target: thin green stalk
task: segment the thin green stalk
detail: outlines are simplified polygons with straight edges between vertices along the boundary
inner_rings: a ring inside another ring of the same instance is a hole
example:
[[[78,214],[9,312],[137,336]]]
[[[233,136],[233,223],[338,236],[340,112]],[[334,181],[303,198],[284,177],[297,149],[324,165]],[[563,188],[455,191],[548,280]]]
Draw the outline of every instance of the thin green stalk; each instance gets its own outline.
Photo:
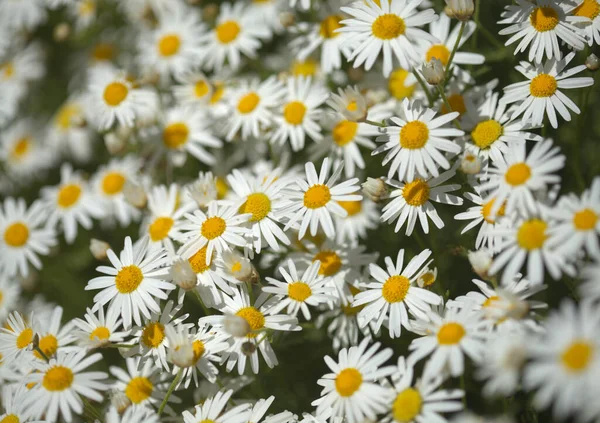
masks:
[[[485,38],[497,48],[502,50],[505,46],[495,38],[495,36],[482,25],[479,19],[480,0],[477,0],[477,4],[474,16],[474,20],[477,26],[477,30],[474,34],[474,39],[477,40],[476,36],[479,30],[483,34]]]
[[[193,291],[198,301],[202,308],[205,315],[206,316],[208,316],[212,314],[206,306],[202,300],[199,293],[196,289],[193,289]]]
[[[84,406],[84,410],[88,412],[86,413],[92,416],[91,417],[98,420],[99,421],[103,421],[103,418],[100,413],[85,397],[81,396],[80,396],[83,402]]]
[[[479,27],[480,15],[480,1],[482,0],[476,0],[474,14],[473,18],[478,27]],[[472,49],[474,50],[477,48],[478,40],[478,31],[476,30],[473,34],[473,36],[471,42]]]
[[[35,351],[39,353],[43,358],[46,362],[49,362],[49,359],[43,351],[37,345],[33,347]]]
[[[581,112],[578,119],[574,146],[573,161],[572,159],[573,168],[579,190],[583,191],[585,188],[585,181],[583,175],[583,167],[581,164],[581,155],[582,151],[581,140],[584,134],[584,125],[589,103],[590,93],[594,89],[594,85],[588,89],[583,89],[581,93]],[[595,86],[598,72],[594,76],[594,84]]]
[[[167,403],[169,398],[178,384],[181,377],[183,373],[183,369],[180,369],[177,374],[170,386],[158,410],[158,415],[159,417],[162,413]]]
[[[116,344],[111,343],[103,345],[104,348],[121,348],[130,349],[134,347],[136,345],[132,344]]]
[[[466,399],[465,379],[464,371],[463,369],[463,373],[460,378],[460,387],[463,392],[462,401],[464,407],[466,408],[467,404]]]
[[[447,109],[451,112],[453,111],[453,110],[444,92],[444,88],[440,85],[438,85],[438,91]],[[457,119],[454,119],[453,122],[457,129],[462,130],[462,128],[460,124]]]
[[[364,122],[371,125],[384,128],[387,126],[383,123],[377,123],[377,122],[366,119],[364,119]]]
[[[445,86],[448,81],[450,74],[451,66],[455,55],[457,51],[459,46],[466,27],[466,22],[461,22],[459,32],[447,64],[443,82],[441,83]]]
[[[413,73],[421,86],[427,97],[429,103],[429,107],[433,107],[434,103],[434,99],[428,87],[427,88],[427,84],[419,74],[417,70],[413,70]]]

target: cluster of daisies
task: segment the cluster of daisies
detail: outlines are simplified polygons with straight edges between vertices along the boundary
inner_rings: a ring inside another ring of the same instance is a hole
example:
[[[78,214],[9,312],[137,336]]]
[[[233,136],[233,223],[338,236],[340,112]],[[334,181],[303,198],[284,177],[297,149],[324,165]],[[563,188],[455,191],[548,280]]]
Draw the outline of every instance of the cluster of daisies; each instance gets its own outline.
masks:
[[[124,423],[173,421],[212,423],[512,422],[516,396],[530,398],[527,413],[546,412],[555,419],[586,422],[600,419],[600,204],[600,176],[587,181],[577,165],[566,171],[566,143],[557,130],[585,113],[600,61],[588,52],[600,44],[600,0],[508,0],[495,35],[479,23],[473,0],[241,0],[217,3],[176,0],[0,0],[0,302],[0,423],[93,421]],[[321,331],[332,355],[303,358],[330,370],[312,384],[319,389],[310,409],[282,411],[274,397],[248,399],[254,383],[271,367],[296,365],[277,361],[277,348],[302,332]],[[78,319],[64,319],[62,306],[31,295],[32,287],[44,283],[44,264],[79,246],[84,239],[97,265],[94,275],[71,285],[95,294]],[[497,79],[481,80],[486,56],[469,50],[479,34],[498,50],[523,59],[515,68],[516,82],[502,87]],[[435,260],[468,260],[476,277],[462,281],[459,293],[447,288],[452,275],[439,275]],[[485,401],[505,400],[504,415],[478,416],[469,411],[465,377]],[[49,115],[39,104],[58,74],[68,75],[67,94]],[[465,235],[455,253],[436,246],[433,233],[449,227]],[[553,311],[537,294],[564,283],[569,293]],[[379,235],[392,229],[398,242],[376,251]],[[561,191],[561,174],[578,181],[579,193]],[[568,95],[582,92],[578,104]]]

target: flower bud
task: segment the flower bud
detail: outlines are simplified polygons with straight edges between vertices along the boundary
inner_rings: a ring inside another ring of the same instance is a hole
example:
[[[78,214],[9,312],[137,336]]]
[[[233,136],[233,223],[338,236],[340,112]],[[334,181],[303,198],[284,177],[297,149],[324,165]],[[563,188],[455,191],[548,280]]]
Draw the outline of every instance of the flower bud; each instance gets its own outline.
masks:
[[[365,195],[374,202],[378,203],[389,198],[389,190],[382,178],[372,178],[368,177],[366,182],[362,183],[362,190]]]
[[[244,257],[238,253],[233,251],[227,251],[222,254],[222,269],[226,275],[238,281],[245,283],[250,282],[253,272],[253,266],[250,260]]]
[[[444,67],[441,61],[437,58],[433,58],[428,62],[423,64],[421,71],[421,73],[427,82],[431,85],[436,86],[440,84],[444,79]]]
[[[123,188],[123,193],[126,201],[132,205],[138,208],[145,208],[147,201],[147,197],[145,192],[143,188],[139,185],[127,180]]]
[[[476,155],[471,152],[467,151],[463,154],[460,164],[460,169],[463,173],[467,174],[472,175],[478,174],[481,170],[482,162],[480,158]]]
[[[338,89],[338,94],[332,93],[327,103],[328,105],[341,114],[349,121],[358,122],[363,121],[366,119],[368,111],[367,102],[365,98],[356,87],[347,87],[344,89]]]
[[[198,205],[201,209],[207,207],[210,202],[217,199],[218,194],[217,187],[217,181],[210,171],[206,173],[200,173],[198,179],[188,187],[188,194]]]
[[[90,250],[95,259],[100,260],[105,260],[107,257],[107,252],[111,247],[107,242],[93,238],[90,241]]]
[[[481,249],[476,251],[468,251],[468,259],[472,267],[474,272],[479,275],[483,279],[488,279],[488,271],[492,264],[493,260],[492,254],[487,250],[485,249]]]
[[[169,272],[170,277],[172,282],[184,290],[187,291],[194,289],[197,286],[198,280],[196,273],[193,270],[188,260],[177,258],[170,267]]]
[[[105,146],[110,154],[113,155],[117,154],[123,151],[125,147],[125,143],[123,138],[119,137],[115,132],[108,132],[104,137]]]
[[[174,364],[179,367],[184,368],[193,366],[195,364],[194,355],[194,351],[192,343],[183,343],[170,348],[169,351],[169,360]]]
[[[71,33],[71,28],[69,24],[65,22],[62,22],[55,26],[53,32],[53,37],[55,41],[60,42],[64,41],[68,38]]]
[[[119,414],[123,414],[132,404],[130,400],[125,393],[116,389],[111,391],[109,395],[111,404],[117,411]]]
[[[247,335],[251,332],[251,328],[248,323],[245,319],[239,316],[235,315],[225,315],[224,320],[224,330],[229,334],[236,337],[243,337]]]
[[[468,21],[472,16],[474,12],[475,6],[473,0],[446,0],[447,7],[446,8],[446,12],[448,16],[453,17],[461,21]]]
[[[587,57],[585,61],[585,65],[587,69],[594,72],[600,69],[600,59],[593,53]]]

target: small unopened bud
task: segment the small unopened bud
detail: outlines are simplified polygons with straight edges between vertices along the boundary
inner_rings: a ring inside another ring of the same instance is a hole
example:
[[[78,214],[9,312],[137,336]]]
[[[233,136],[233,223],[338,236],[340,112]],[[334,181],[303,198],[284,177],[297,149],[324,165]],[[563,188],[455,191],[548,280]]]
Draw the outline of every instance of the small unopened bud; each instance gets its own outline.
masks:
[[[453,17],[459,20],[464,22],[470,20],[474,12],[475,6],[473,0],[446,0],[447,7],[446,8],[446,12],[448,16]]]
[[[244,355],[249,356],[250,356],[256,352],[256,344],[250,341],[246,341],[248,342],[244,342],[241,346],[241,350]]]
[[[53,32],[53,37],[55,41],[60,42],[65,41],[69,36],[71,32],[71,28],[69,24],[65,22],[62,22],[55,26]]]
[[[143,188],[139,185],[127,180],[123,188],[123,194],[127,202],[134,206],[138,208],[145,208],[147,201],[147,197],[145,192]]]
[[[95,259],[100,260],[105,260],[107,257],[107,251],[111,248],[109,244],[104,241],[92,238],[90,241],[90,250]]]
[[[123,414],[131,405],[131,401],[124,392],[115,389],[111,391],[110,396],[111,405],[114,407],[119,414]]]
[[[339,89],[337,94],[332,94],[327,102],[328,105],[341,114],[349,121],[358,122],[363,121],[366,119],[368,111],[367,102],[365,98],[356,87],[348,87],[344,89]]]
[[[188,260],[177,258],[173,263],[170,268],[169,273],[172,282],[186,291],[188,291],[196,287],[198,282],[198,279],[196,274],[193,270]]]
[[[233,251],[228,251],[223,253],[222,258],[223,262],[223,266],[222,268],[226,275],[231,277],[238,281],[246,283],[249,282],[252,275],[253,266],[249,259],[244,257],[238,253]]]
[[[289,12],[283,12],[279,14],[279,19],[282,25],[283,26],[287,28],[291,26],[295,23],[295,15]]]
[[[460,169],[463,173],[467,174],[472,175],[478,174],[481,170],[482,162],[480,158],[476,155],[471,152],[466,151],[463,156],[460,163]]]
[[[123,151],[125,147],[125,143],[123,139],[113,132],[108,132],[104,137],[105,146],[110,154],[113,155],[117,154]]]
[[[198,205],[201,209],[207,207],[210,202],[217,199],[218,195],[217,185],[217,181],[210,171],[206,173],[200,173],[198,180],[196,181],[188,187],[188,194]]]
[[[170,348],[169,351],[169,358],[172,363],[179,367],[184,368],[189,367],[195,364],[194,355],[194,351],[192,343],[183,343]]]
[[[488,279],[488,271],[492,264],[493,260],[492,254],[487,250],[485,249],[481,249],[476,251],[468,251],[468,259],[472,267],[474,272],[479,275],[483,279]]]
[[[368,177],[366,182],[362,183],[362,190],[365,195],[374,202],[378,203],[385,200],[389,197],[389,190],[383,179],[379,178],[372,178]]]
[[[236,337],[243,337],[247,335],[251,332],[251,328],[246,320],[242,317],[235,315],[225,315],[224,320],[224,330],[229,334]]]
[[[585,65],[587,69],[594,72],[600,69],[600,60],[596,55],[592,53],[587,57],[585,61]]]
[[[436,58],[432,58],[429,62],[422,64],[421,72],[426,81],[431,85],[435,86],[440,84],[444,79],[444,67],[441,61]]]

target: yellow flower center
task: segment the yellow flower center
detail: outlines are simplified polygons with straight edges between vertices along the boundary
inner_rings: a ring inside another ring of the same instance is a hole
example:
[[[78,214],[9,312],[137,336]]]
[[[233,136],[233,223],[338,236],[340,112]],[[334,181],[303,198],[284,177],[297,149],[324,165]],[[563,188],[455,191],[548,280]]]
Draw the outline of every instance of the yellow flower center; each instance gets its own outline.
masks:
[[[439,344],[444,345],[453,345],[459,343],[460,341],[466,333],[465,329],[461,324],[452,322],[443,325],[439,330],[437,334],[437,339]]]
[[[437,44],[429,48],[426,55],[426,61],[429,62],[434,58],[438,59],[445,67],[448,63],[449,59],[451,53],[445,45],[441,44]]]
[[[361,212],[362,208],[362,201],[338,201],[337,203],[343,208],[345,209],[348,214],[348,216],[353,216]]]
[[[68,208],[74,205],[78,200],[81,194],[81,189],[79,185],[75,184],[69,184],[64,186],[59,190],[57,202],[60,208]]]
[[[159,347],[162,343],[165,337],[165,330],[164,325],[158,322],[149,322],[144,328],[142,332],[141,340],[144,345],[150,348],[155,348]]]
[[[561,360],[563,364],[569,372],[577,373],[586,369],[590,363],[594,353],[594,347],[588,341],[577,341],[573,343],[562,353]]]
[[[436,278],[434,272],[430,271],[429,271],[425,273],[420,277],[423,283],[423,287],[424,285],[426,287],[431,285],[435,282]]]
[[[593,230],[597,224],[598,218],[597,214],[592,210],[588,208],[580,211],[574,214],[573,223],[577,230],[585,231],[589,230]]]
[[[19,334],[17,338],[16,343],[17,348],[21,350],[25,348],[32,342],[34,334],[32,329],[30,328],[26,328]]]
[[[342,262],[339,256],[336,252],[329,250],[323,250],[316,254],[314,258],[313,257],[313,262],[319,260],[321,264],[318,274],[328,277],[335,275],[339,271],[342,266]]]
[[[210,104],[215,104],[219,102],[222,98],[225,92],[225,85],[222,83],[216,83],[215,86],[215,90],[214,90],[210,100]]]
[[[214,239],[220,236],[225,232],[226,228],[226,224],[225,220],[218,216],[214,216],[206,219],[203,223],[201,227],[201,235],[207,239],[210,240]]]
[[[312,291],[308,284],[299,281],[288,285],[288,296],[292,299],[296,301],[303,302],[312,295]]]
[[[29,236],[29,230],[25,223],[17,222],[12,224],[7,227],[4,233],[4,240],[7,245],[16,248],[21,247],[27,243]]]
[[[220,43],[224,44],[228,44],[236,40],[241,30],[241,28],[237,22],[233,21],[225,21],[216,27],[216,36]]]
[[[155,242],[166,238],[174,223],[173,219],[169,217],[159,217],[150,225],[148,230],[151,240]]]
[[[118,82],[112,82],[106,86],[103,96],[106,103],[110,106],[115,107],[122,103],[128,95],[129,91],[128,87],[124,83]]]
[[[532,26],[539,32],[544,32],[552,30],[559,24],[559,16],[557,12],[554,8],[550,7],[536,7],[532,12],[530,16],[530,21]]]
[[[449,110],[445,104],[446,103],[442,104],[441,110],[442,114],[446,114],[452,112],[458,112],[461,117],[466,111],[466,106],[464,98],[461,94],[453,94],[448,97],[448,102],[452,110]]]
[[[335,383],[336,389],[340,396],[345,397],[349,397],[353,395],[360,387],[362,383],[363,379],[361,373],[357,369],[353,368],[346,368],[339,373],[336,378]]]
[[[119,292],[123,294],[128,294],[136,290],[143,281],[143,276],[142,272],[140,268],[134,265],[130,265],[122,268],[115,277],[115,281],[116,287]]]
[[[239,101],[237,108],[240,113],[245,114],[251,113],[258,105],[260,101],[260,97],[255,93],[251,92],[242,97]]]
[[[424,205],[429,199],[430,190],[429,186],[425,180],[417,179],[405,185],[402,191],[402,194],[406,202],[410,205],[416,207]]]
[[[239,209],[239,214],[251,213],[252,215],[249,221],[255,222],[259,221],[265,218],[271,210],[271,202],[268,196],[263,193],[253,193],[248,196],[246,201]]]
[[[237,261],[231,266],[231,271],[232,273],[236,273],[242,270],[242,266],[241,262]]]
[[[107,195],[114,195],[121,192],[126,180],[124,175],[118,172],[110,172],[103,177],[102,184],[102,188],[103,192]]]
[[[530,166],[523,162],[522,162],[511,165],[505,175],[505,179],[507,183],[513,186],[518,186],[523,184],[527,182],[531,176],[531,170]]]
[[[429,130],[427,126],[423,122],[419,121],[413,121],[406,123],[402,128],[400,132],[400,143],[401,147],[409,149],[419,149],[424,147],[427,142],[429,138]]]
[[[550,97],[554,95],[558,88],[556,79],[552,76],[548,74],[540,74],[531,80],[530,87],[530,92],[532,96],[540,98]]]
[[[92,54],[92,58],[96,61],[111,61],[114,56],[114,48],[111,44],[105,43],[98,43],[94,48]]]
[[[56,352],[58,348],[58,342],[55,336],[50,334],[41,338],[39,342],[39,347],[46,357],[52,357]],[[34,351],[35,356],[40,359],[44,359],[42,355],[38,351]]]
[[[305,207],[312,209],[320,208],[326,205],[331,199],[331,193],[329,187],[326,185],[321,184],[317,184],[312,186],[305,192],[303,201]]]
[[[500,297],[495,295],[486,299],[482,305],[482,307],[486,308],[490,307],[496,302],[501,299],[500,298]]]
[[[196,340],[192,342],[193,352],[193,360],[195,364],[203,355],[205,351],[205,347],[204,343],[200,340]]]
[[[391,73],[388,83],[388,88],[390,92],[393,97],[399,100],[412,97],[416,88],[416,83],[411,85],[405,85],[406,80],[410,73],[403,69],[400,68]]]
[[[29,137],[23,137],[16,142],[13,148],[12,155],[16,157],[16,158],[20,158],[26,154],[29,150],[31,145],[31,138]]]
[[[109,339],[110,335],[110,330],[106,327],[96,327],[91,333],[89,337],[89,339],[93,341],[96,340],[105,340]]]
[[[62,106],[57,114],[55,121],[58,126],[63,130],[67,130],[71,127],[74,118],[80,115],[80,109],[77,105],[73,104],[67,104]]]
[[[520,247],[528,251],[539,249],[543,246],[547,236],[546,234],[547,224],[543,221],[539,219],[534,219],[523,222],[517,231],[517,241]]]
[[[486,203],[482,206],[481,213],[485,221],[491,224],[495,224],[495,217],[501,217],[505,215],[505,203],[497,210],[494,218],[491,217],[491,213],[494,203],[495,199],[492,199]]]
[[[409,279],[403,276],[397,275],[393,275],[387,279],[383,286],[382,291],[382,295],[385,300],[389,303],[393,303],[400,302],[404,300],[408,292],[410,287],[410,283]]]
[[[213,258],[211,256],[211,261],[209,265],[206,265],[206,261],[207,245],[197,251],[194,255],[189,258],[188,261],[193,270],[196,274],[203,273],[211,267]]]
[[[422,405],[422,398],[419,392],[413,388],[408,388],[398,394],[392,406],[392,410],[395,421],[403,423],[408,423],[413,421],[420,413]]]
[[[372,32],[375,37],[385,40],[389,40],[394,39],[405,33],[406,27],[404,20],[395,14],[385,14],[378,17],[372,24]]]
[[[250,307],[245,307],[239,310],[236,315],[243,318],[247,322],[250,327],[252,331],[256,331],[264,327],[265,322],[265,318],[263,314],[253,306],[248,306]],[[252,338],[258,335],[255,333],[249,333],[246,337]]]
[[[0,64],[0,70],[3,76],[3,79],[6,80],[10,78],[14,75],[15,71],[14,66],[12,63],[9,62],[5,64]]]
[[[336,144],[340,146],[344,146],[351,142],[355,137],[358,131],[359,123],[346,120],[343,120],[337,123],[332,132],[333,139]]]
[[[74,376],[72,371],[68,368],[60,365],[56,365],[47,370],[44,375],[42,383],[43,387],[48,391],[54,392],[57,391],[63,391],[69,388],[72,384],[74,380]]]
[[[307,110],[306,106],[300,101],[294,101],[289,103],[285,106],[283,114],[285,119],[289,124],[294,125],[299,125],[303,122],[305,114]]]
[[[356,100],[352,100],[346,107],[347,111],[352,112],[353,112],[357,111],[358,107],[357,101]]]
[[[311,59],[307,59],[302,62],[298,61],[294,61],[292,68],[292,72],[294,76],[314,76],[317,71],[318,64],[315,60]]]
[[[582,4],[577,7],[573,12],[574,16],[586,17],[593,20],[600,15],[600,3],[596,0],[584,0]]]
[[[0,423],[20,423],[20,419],[15,414],[11,414],[6,416],[1,420],[0,419]]]
[[[340,35],[336,30],[344,26],[340,23],[343,17],[336,15],[330,15],[323,20],[320,25],[320,31],[319,29],[320,36],[326,39],[331,39],[336,37]]]
[[[220,177],[217,177],[216,183],[217,193],[217,199],[223,199],[229,191],[229,187],[226,182],[224,178]]]
[[[181,40],[179,36],[175,34],[169,34],[164,36],[159,40],[158,47],[159,52],[161,56],[165,57],[169,57],[174,55],[178,53],[181,45]]]
[[[188,127],[185,123],[181,122],[176,122],[170,124],[164,128],[163,135],[163,142],[166,147],[172,149],[176,149],[184,145],[188,141],[189,131]]]
[[[207,95],[210,91],[210,86],[203,80],[199,80],[194,86],[194,93],[196,97],[201,98]]]
[[[500,123],[495,120],[491,119],[490,120],[479,122],[470,134],[476,146],[482,149],[487,149],[496,141],[502,136],[504,129]]]
[[[144,401],[150,397],[153,391],[153,385],[149,379],[145,377],[134,377],[128,384],[125,390],[125,393],[132,403],[138,404]]]

